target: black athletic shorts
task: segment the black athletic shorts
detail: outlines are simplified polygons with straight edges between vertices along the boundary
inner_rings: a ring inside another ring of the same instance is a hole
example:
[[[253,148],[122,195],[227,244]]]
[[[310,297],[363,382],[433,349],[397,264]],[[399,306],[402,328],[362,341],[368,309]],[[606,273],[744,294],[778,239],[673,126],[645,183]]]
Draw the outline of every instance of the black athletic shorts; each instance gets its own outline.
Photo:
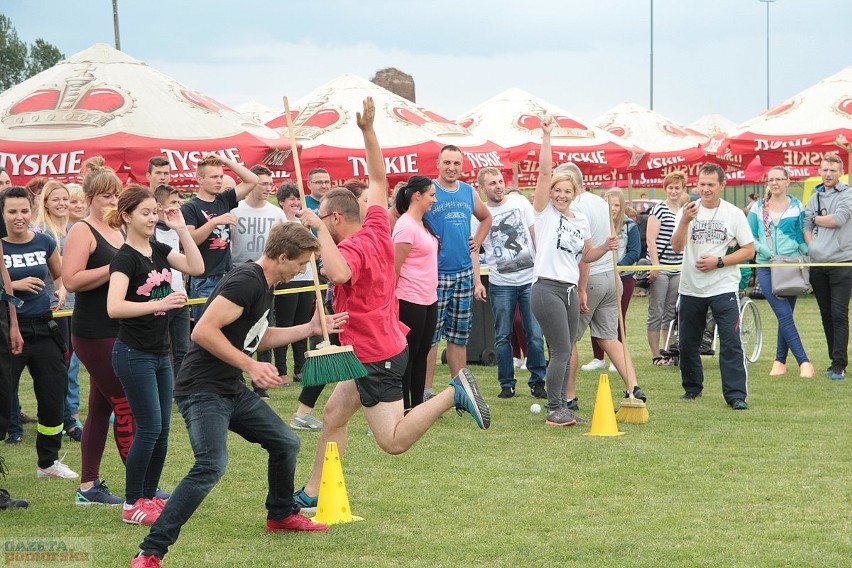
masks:
[[[381,402],[394,402],[403,399],[402,380],[408,361],[408,345],[404,350],[395,356],[386,360],[364,364],[368,373],[366,377],[355,380],[363,407],[371,407]]]

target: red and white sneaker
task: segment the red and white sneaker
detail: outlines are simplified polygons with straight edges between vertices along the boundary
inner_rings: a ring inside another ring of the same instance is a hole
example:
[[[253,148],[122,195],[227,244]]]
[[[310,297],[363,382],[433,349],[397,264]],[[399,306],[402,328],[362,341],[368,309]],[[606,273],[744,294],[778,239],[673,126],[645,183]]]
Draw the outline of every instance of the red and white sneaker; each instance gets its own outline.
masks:
[[[144,498],[140,498],[132,505],[125,504],[122,511],[122,521],[128,524],[147,525],[151,525],[156,521],[160,514],[161,510],[153,501]]]
[[[328,525],[313,520],[298,513],[296,513],[279,520],[267,519],[266,527],[266,531],[271,533],[275,532],[292,531],[315,531],[324,532],[328,530]]]
[[[166,505],[166,501],[157,497],[153,497],[150,501],[161,511],[163,510]]]
[[[130,568],[160,568],[161,564],[160,558],[154,555],[147,555],[141,554],[135,557],[134,557],[130,565]]]

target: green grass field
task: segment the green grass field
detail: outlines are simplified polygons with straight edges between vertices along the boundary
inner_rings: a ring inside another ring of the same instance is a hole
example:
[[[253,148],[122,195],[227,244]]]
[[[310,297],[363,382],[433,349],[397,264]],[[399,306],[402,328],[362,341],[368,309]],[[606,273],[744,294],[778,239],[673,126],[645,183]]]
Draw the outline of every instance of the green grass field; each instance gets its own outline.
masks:
[[[515,399],[499,400],[495,367],[472,368],[492,409],[492,429],[480,432],[470,417],[448,412],[406,455],[385,455],[368,435],[363,413],[355,416],[343,465],[351,508],[366,521],[333,526],[327,534],[265,534],[265,452],[233,435],[230,440],[230,465],[225,477],[189,522],[163,564],[168,567],[229,566],[381,567],[486,566],[506,567],[547,566],[720,566],[852,566],[852,517],[850,380],[831,382],[820,373],[828,364],[816,303],[812,298],[801,300],[796,318],[819,378],[800,380],[792,356],[787,377],[767,377],[775,349],[776,322],[765,302],[760,302],[765,342],[761,359],[750,367],[750,411],[734,412],[723,403],[716,359],[705,357],[706,384],[703,398],[693,403],[682,402],[678,369],[652,367],[644,333],[647,303],[635,297],[628,316],[628,337],[641,384],[649,396],[650,423],[620,426],[626,435],[615,438],[582,436],[589,426],[550,428],[528,410],[532,401],[523,376]],[[75,481],[35,479],[34,427],[28,424],[22,446],[0,448],[13,472],[1,486],[32,501],[29,510],[0,512],[0,539],[80,537],[90,539],[93,566],[126,566],[148,529],[122,524],[119,509],[74,506]],[[175,410],[169,454],[161,486],[171,490],[191,466],[192,458],[182,419]],[[101,475],[117,494],[124,492],[123,468],[112,443],[108,444]],[[591,418],[599,375],[581,372],[578,386],[582,415]],[[303,443],[296,484],[305,483],[319,435],[300,432]],[[273,391],[271,404],[288,421],[298,395],[298,386]],[[80,472],[80,444],[65,442],[66,463]],[[26,378],[21,393],[25,410],[35,413],[35,402]],[[440,367],[436,384],[441,389],[448,379],[446,367]],[[581,345],[581,364],[591,359],[587,339]],[[614,397],[620,397],[621,380],[610,377]]]

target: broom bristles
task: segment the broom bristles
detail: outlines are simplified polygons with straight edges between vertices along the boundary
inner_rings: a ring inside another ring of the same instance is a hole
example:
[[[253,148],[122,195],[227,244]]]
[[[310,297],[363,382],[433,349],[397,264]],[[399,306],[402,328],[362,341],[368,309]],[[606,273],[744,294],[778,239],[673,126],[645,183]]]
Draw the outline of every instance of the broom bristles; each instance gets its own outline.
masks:
[[[366,369],[357,358],[351,346],[330,346],[306,352],[306,357],[302,372],[302,379],[301,383],[303,387],[317,386],[365,377],[367,373]]]
[[[649,419],[649,415],[646,404],[642,401],[631,396],[621,401],[619,408],[616,414],[616,422],[635,424],[643,424],[647,423]]]

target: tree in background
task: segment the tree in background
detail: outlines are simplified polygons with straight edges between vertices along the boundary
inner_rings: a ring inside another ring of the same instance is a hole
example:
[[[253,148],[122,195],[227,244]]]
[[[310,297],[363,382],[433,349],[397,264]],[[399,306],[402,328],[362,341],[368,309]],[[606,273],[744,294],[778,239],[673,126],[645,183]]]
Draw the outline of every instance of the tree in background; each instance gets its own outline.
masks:
[[[34,43],[29,47],[19,39],[16,31],[9,18],[0,13],[0,91],[3,91],[52,66],[65,57],[56,46],[40,38],[36,39]]]

